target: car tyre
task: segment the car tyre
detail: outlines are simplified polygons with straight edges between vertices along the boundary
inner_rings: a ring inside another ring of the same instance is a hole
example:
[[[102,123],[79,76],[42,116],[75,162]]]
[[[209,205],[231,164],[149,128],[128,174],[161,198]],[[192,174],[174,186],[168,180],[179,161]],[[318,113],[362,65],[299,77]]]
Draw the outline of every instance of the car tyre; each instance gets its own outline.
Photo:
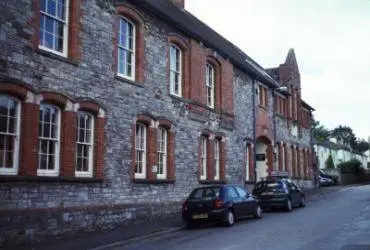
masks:
[[[286,202],[285,208],[287,212],[291,212],[293,208],[292,205],[292,203],[290,199],[287,199]]]
[[[263,215],[261,214],[263,214],[262,209],[260,204],[257,204],[256,210],[254,216],[254,217],[258,219],[262,218]]]
[[[305,197],[303,196],[301,196],[300,207],[305,207],[306,205],[305,201]]]
[[[229,209],[226,216],[225,221],[225,225],[228,226],[233,226],[235,222],[235,217],[234,212],[230,209]]]

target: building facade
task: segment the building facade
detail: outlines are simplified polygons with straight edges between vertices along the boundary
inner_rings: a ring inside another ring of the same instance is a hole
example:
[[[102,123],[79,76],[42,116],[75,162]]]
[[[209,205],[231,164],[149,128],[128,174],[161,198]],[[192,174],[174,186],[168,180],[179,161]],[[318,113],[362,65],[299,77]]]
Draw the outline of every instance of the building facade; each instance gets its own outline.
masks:
[[[286,63],[279,66],[277,75],[265,70],[235,46],[183,9],[184,1],[106,1],[56,0],[34,1],[30,0],[14,1],[7,0],[0,3],[3,20],[0,25],[0,120],[0,243],[33,239],[70,232],[112,228],[120,224],[163,216],[180,210],[182,201],[193,188],[199,185],[228,182],[249,185],[277,170],[284,171],[303,185],[310,185],[311,174],[310,125],[312,108],[300,99],[300,80],[293,50],[289,52]],[[289,90],[280,90],[286,85]]]

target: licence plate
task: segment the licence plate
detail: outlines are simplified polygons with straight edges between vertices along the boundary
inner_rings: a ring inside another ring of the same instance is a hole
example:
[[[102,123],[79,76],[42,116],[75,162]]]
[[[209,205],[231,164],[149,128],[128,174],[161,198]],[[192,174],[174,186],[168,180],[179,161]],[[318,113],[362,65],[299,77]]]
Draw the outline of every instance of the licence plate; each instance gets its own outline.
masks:
[[[273,195],[275,193],[271,192],[265,192],[261,193],[261,195]]]
[[[195,214],[191,216],[193,217],[191,218],[196,219],[204,219],[208,218],[208,214]]]

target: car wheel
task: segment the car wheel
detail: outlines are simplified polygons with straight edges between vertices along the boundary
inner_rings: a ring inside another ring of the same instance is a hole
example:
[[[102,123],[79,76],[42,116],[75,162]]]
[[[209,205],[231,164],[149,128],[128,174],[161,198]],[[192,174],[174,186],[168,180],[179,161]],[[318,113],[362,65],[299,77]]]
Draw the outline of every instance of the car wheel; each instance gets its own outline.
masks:
[[[288,212],[292,211],[292,204],[290,199],[289,198],[286,202],[286,209]]]
[[[262,218],[262,210],[261,205],[257,204],[256,210],[254,216],[256,218]]]
[[[300,207],[305,207],[306,203],[305,205],[305,197],[303,196],[301,196]]]
[[[230,208],[227,213],[226,219],[225,221],[225,225],[228,226],[233,226],[235,222],[235,216],[232,210]]]

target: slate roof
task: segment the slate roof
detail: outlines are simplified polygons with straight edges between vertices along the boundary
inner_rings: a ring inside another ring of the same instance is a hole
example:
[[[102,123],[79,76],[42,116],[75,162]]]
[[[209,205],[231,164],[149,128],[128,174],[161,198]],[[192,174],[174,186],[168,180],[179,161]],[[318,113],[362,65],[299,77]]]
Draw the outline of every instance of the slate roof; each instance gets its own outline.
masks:
[[[258,80],[270,87],[275,88],[281,85],[276,81],[256,62],[241,50],[229,41],[213,30],[211,28],[184,9],[179,8],[168,0],[141,0],[139,1],[135,1],[136,4],[149,11],[168,22],[171,23],[179,29],[190,36],[204,43],[208,47],[213,49],[222,56],[231,60],[234,65]]]

